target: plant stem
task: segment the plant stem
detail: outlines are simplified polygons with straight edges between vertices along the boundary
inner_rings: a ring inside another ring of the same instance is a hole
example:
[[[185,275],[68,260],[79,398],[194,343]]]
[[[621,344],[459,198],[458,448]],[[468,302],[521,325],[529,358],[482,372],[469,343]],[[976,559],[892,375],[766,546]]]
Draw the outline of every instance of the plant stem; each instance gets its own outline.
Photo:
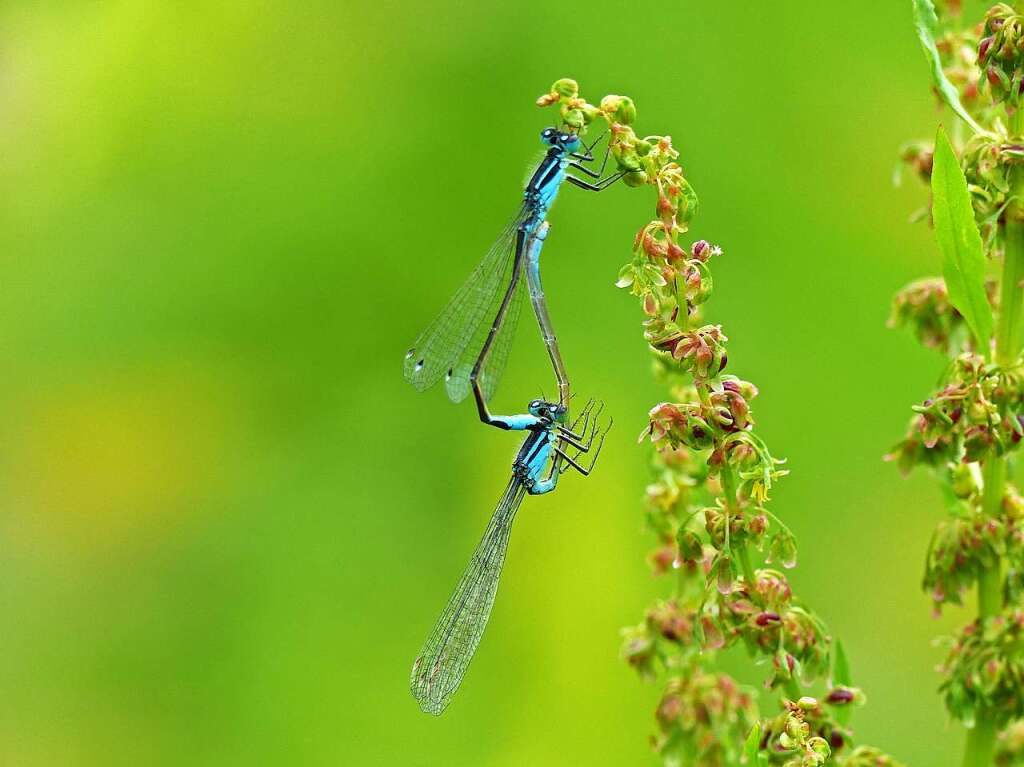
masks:
[[[1002,589],[1001,562],[997,560],[992,566],[981,570],[978,581],[978,618],[982,621],[999,613],[1002,608]],[[999,515],[1005,490],[1006,472],[1006,463],[1003,457],[993,457],[983,466],[984,485],[982,510],[986,517],[995,517]]]
[[[1016,198],[1007,208],[1004,229],[1004,258],[1000,283],[1000,302],[996,331],[995,361],[1004,371],[1015,364],[1021,348],[1021,322],[1024,311],[1022,299],[1022,283],[1024,279],[1024,214],[1020,200],[1024,191],[1024,180],[1018,168],[1011,169],[1011,195]],[[963,762],[963,767],[989,767],[992,763],[998,729],[994,712],[987,708],[980,708],[974,726],[968,733]],[[1002,563],[998,559],[993,565],[982,569],[978,577],[978,622],[982,631],[984,622],[1001,611],[1003,607]],[[1006,457],[993,455],[983,466],[984,482],[982,508],[985,517],[1000,516],[1008,473]],[[1022,110],[1017,110],[1010,118],[1012,135],[1018,135],[1022,127]]]
[[[743,543],[735,547],[737,551],[737,558],[740,564],[743,577],[748,586],[752,588],[756,578],[755,572],[752,566],[747,546]]]
[[[968,736],[964,754],[963,767],[988,767],[992,764],[997,731],[994,720],[987,711],[979,711],[975,726],[968,731]]]
[[[736,542],[730,542],[731,552],[739,563],[743,577],[749,591],[750,597],[755,603],[760,604],[760,599],[754,590],[756,579],[756,573],[752,564],[748,547],[744,541]],[[734,469],[727,463],[723,463],[719,469],[719,473],[726,509],[729,514],[736,513],[738,509],[737,498],[737,484]],[[794,677],[789,677],[784,681],[783,688],[788,698],[793,701],[799,700],[803,694],[799,681]]]
[[[1024,222],[1020,218],[1023,212],[1019,203],[1013,203],[1007,208],[1004,238],[1004,260],[1000,288],[1000,308],[996,333],[995,362],[1005,369],[1014,363],[1021,347],[1021,321],[1024,310],[1021,299],[1021,284],[1024,279]],[[1013,184],[1015,192],[1018,184]]]

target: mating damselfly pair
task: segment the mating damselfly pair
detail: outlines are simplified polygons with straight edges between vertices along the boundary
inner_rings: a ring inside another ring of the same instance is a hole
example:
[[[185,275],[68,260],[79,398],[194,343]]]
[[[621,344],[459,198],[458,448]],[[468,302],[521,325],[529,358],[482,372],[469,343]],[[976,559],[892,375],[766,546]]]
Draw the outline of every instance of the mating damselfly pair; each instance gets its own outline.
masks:
[[[624,175],[620,172],[603,177],[609,153],[607,148],[599,169],[587,167],[596,160],[593,150],[600,139],[585,147],[577,134],[548,127],[540,135],[548,149],[526,186],[521,207],[438,318],[421,335],[405,357],[404,376],[417,390],[427,389],[444,378],[449,399],[460,403],[472,389],[481,421],[502,429],[528,432],[512,464],[512,476],[461,579],[415,661],[410,682],[412,693],[426,713],[441,714],[460,684],[485,629],[494,600],[515,513],[525,496],[553,492],[561,475],[571,467],[586,477],[594,466],[611,423],[599,428],[600,407],[590,400],[573,422],[568,422],[570,384],[548,312],[540,277],[539,257],[549,230],[547,215],[564,181],[589,191],[602,191]],[[526,415],[496,416],[487,408],[504,370],[526,292],[529,298],[555,374],[559,402],[531,400]],[[584,465],[583,454],[590,454],[589,464]]]

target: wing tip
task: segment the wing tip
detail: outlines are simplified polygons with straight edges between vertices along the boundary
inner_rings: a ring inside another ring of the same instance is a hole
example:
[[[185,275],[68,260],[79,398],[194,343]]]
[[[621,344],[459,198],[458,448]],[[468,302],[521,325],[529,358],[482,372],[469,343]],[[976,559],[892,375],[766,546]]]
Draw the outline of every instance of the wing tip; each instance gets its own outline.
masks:
[[[417,702],[421,711],[434,716],[440,716],[446,708],[450,700],[450,695],[437,699],[430,697],[430,686],[418,684],[419,680],[414,678],[410,687],[410,691]]]

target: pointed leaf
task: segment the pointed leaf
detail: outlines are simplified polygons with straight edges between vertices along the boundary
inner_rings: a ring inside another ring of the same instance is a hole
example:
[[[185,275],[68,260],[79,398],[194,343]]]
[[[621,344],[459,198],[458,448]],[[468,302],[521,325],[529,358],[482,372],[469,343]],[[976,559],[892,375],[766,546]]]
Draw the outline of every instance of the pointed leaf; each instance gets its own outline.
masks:
[[[744,749],[744,762],[748,765],[757,766],[761,735],[761,729],[760,722],[756,722],[751,730],[745,742]]]
[[[943,274],[951,303],[962,315],[975,336],[980,351],[987,352],[992,331],[993,319],[985,288],[986,261],[965,178],[955,153],[942,127],[937,133],[931,182],[933,202],[933,222],[936,236],[943,254]]]
[[[842,642],[836,639],[833,659],[832,678],[832,686],[839,686],[848,687],[852,686],[848,660]]]
[[[913,0],[913,7],[915,23],[920,42],[930,66],[934,83],[941,96],[948,106],[977,133],[985,132],[974,120],[961,103],[958,92],[946,77],[942,67],[941,59],[935,43],[935,37],[938,30],[938,18],[932,0]]]

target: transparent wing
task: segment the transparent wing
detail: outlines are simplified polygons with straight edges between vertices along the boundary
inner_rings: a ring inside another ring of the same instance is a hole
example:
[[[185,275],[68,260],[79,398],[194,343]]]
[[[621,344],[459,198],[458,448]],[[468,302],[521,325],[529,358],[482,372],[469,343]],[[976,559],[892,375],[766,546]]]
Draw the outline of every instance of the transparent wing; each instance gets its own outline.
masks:
[[[522,483],[513,477],[503,495],[480,542],[450,599],[415,661],[411,672],[410,689],[424,712],[440,715],[461,683],[485,629],[493,604],[508,543],[512,522],[525,493]]]
[[[491,400],[506,366],[527,290],[524,258],[519,266],[518,280],[504,318],[480,373],[480,382],[485,401]],[[471,392],[470,375],[490,329],[491,321],[498,312],[504,291],[500,291],[492,311],[487,313],[487,320],[480,325],[471,342],[466,345],[458,362],[453,365],[446,381],[446,388],[449,398],[454,402],[461,402]],[[508,276],[501,283],[506,286],[510,283],[513,258],[508,271]]]
[[[481,325],[488,326],[497,310],[510,277],[515,247],[515,233],[525,211],[521,211],[502,232],[466,281],[455,294],[442,312],[419,337],[406,355],[404,365],[405,379],[420,391],[429,388],[456,366],[471,341],[481,334]]]

